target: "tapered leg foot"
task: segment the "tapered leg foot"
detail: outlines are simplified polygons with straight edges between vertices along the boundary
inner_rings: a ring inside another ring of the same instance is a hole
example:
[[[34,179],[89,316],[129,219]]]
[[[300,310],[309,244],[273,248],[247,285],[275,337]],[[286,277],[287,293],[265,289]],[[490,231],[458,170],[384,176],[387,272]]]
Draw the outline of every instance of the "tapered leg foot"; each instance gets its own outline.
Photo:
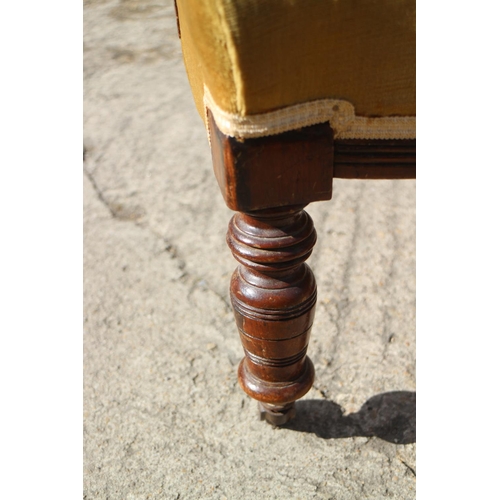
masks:
[[[279,406],[259,402],[258,405],[260,420],[266,421],[274,426],[280,426],[285,424],[295,417],[295,403],[290,403],[285,405]]]

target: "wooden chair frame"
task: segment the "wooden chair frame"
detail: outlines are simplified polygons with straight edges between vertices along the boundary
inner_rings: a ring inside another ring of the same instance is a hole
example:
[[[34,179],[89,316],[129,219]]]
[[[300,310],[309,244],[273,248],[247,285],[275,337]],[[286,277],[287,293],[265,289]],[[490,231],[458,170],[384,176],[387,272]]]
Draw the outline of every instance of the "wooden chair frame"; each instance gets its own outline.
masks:
[[[303,209],[308,203],[332,199],[332,178],[361,179],[412,179],[416,177],[416,140],[336,140],[328,122],[276,135],[242,140],[224,135],[218,128],[209,110],[208,121],[214,171],[227,207],[237,212],[230,222],[227,237],[228,244],[239,265],[231,278],[230,294],[236,321],[245,354],[238,371],[239,382],[244,391],[259,402],[262,418],[275,425],[284,424],[295,416],[294,402],[308,392],[314,380],[314,366],[306,354],[314,317],[316,290],[314,275],[305,262],[311,253],[316,240],[316,234],[312,220]]]

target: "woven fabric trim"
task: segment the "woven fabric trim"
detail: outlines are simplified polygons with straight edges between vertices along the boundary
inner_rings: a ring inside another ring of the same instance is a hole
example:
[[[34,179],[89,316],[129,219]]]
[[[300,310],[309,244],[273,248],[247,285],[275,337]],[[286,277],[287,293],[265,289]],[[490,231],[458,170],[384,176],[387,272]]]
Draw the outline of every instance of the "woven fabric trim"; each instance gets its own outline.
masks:
[[[334,99],[326,99],[313,101],[291,106],[267,113],[244,116],[225,112],[214,101],[206,85],[204,91],[204,104],[212,113],[219,130],[226,135],[245,139],[273,135],[307,126],[325,122],[329,122],[334,132],[334,137],[340,139],[416,139],[416,118],[412,116],[371,118],[356,116],[354,107],[349,101]]]

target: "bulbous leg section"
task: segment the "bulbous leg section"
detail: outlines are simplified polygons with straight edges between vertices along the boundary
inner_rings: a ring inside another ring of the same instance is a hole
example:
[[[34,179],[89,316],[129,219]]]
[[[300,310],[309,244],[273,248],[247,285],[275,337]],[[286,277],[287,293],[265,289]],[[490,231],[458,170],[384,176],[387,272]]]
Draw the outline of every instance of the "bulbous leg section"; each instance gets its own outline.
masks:
[[[277,426],[285,424],[295,416],[295,401],[305,395],[311,387],[314,381],[314,367],[309,357],[305,356],[303,365],[303,369],[298,379],[292,380],[287,383],[271,383],[265,380],[256,378],[249,370],[245,357],[240,363],[238,373],[238,377],[240,385],[245,392],[253,398],[259,401],[259,407],[260,419]]]

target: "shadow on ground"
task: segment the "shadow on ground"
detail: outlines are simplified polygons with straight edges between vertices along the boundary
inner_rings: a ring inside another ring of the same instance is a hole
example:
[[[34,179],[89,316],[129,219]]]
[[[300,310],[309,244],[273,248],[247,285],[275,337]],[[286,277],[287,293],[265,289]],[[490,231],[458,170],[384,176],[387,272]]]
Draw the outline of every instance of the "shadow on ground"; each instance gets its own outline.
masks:
[[[341,407],[332,401],[322,400],[305,400],[296,402],[296,417],[283,427],[296,431],[314,433],[319,437],[327,439],[352,437],[356,436],[371,437],[375,436],[392,443],[399,444],[407,444],[416,442],[416,392],[404,391],[395,391],[376,395],[366,401],[358,412],[344,416]]]

